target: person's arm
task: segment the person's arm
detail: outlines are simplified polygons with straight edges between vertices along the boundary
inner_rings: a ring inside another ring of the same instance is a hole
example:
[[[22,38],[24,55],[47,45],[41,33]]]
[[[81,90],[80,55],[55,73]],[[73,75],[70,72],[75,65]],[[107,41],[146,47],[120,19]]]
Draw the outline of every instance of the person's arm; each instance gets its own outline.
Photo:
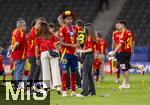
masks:
[[[116,53],[117,52],[121,49],[122,45],[122,43],[119,43],[115,49],[109,53],[110,56],[114,56]]]
[[[22,38],[21,32],[16,32],[14,37],[16,41],[14,45],[11,49],[12,49],[12,53],[13,52],[19,47],[21,42],[23,41],[23,36]]]
[[[36,63],[38,65],[40,65],[40,61],[39,54],[40,51],[39,46],[40,45],[39,40],[38,38],[35,38],[35,51]]]
[[[35,46],[35,55],[36,59],[38,59],[39,49],[39,47],[37,46]]]
[[[116,41],[112,40],[112,50],[116,49],[115,48],[115,42]]]
[[[12,52],[14,52],[20,44],[20,42],[16,42],[14,46],[12,48]]]
[[[60,41],[60,44],[64,46],[73,47],[75,48],[79,46],[79,44],[71,44],[63,42]]]
[[[54,47],[57,48],[60,43],[60,41],[58,41],[54,43]]]
[[[132,39],[133,37],[132,42],[132,46],[131,49],[132,47],[131,51],[132,55],[134,53],[135,45],[135,37],[133,33],[132,35]]]
[[[119,51],[121,49],[122,45],[120,42],[114,50],[115,53]]]
[[[38,55],[39,55],[39,47],[37,46],[35,46],[35,51],[36,63],[38,65],[40,65],[40,59]]]
[[[81,49],[78,49],[77,52],[80,53],[88,53],[92,52],[92,48],[89,48],[85,50]]]

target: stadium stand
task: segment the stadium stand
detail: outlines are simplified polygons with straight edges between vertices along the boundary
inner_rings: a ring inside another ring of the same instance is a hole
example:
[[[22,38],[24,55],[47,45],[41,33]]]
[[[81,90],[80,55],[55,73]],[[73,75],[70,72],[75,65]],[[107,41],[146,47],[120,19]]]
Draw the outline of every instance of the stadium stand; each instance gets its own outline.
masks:
[[[67,0],[63,1],[57,0],[19,0],[0,0],[0,14],[1,12],[0,19],[0,36],[1,34],[0,42],[0,46],[6,47],[9,43],[10,44],[11,35],[11,31],[15,28],[15,23],[17,18],[21,17],[25,19],[27,21],[28,31],[30,28],[30,24],[34,18],[38,17],[40,16],[45,18],[50,22],[56,22],[57,20],[57,16],[62,12],[65,10],[71,10],[75,12],[79,18],[85,19],[83,20],[86,22],[92,22],[97,11],[98,11],[99,5],[99,0],[93,0],[95,1],[89,0],[79,0],[81,1],[75,0]]]

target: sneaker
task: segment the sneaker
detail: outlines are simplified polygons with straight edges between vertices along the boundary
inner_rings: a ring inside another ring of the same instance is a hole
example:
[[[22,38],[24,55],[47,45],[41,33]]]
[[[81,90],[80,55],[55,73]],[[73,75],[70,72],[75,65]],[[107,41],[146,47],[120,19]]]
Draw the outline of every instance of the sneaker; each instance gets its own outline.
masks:
[[[85,96],[81,94],[77,94],[76,97],[85,97]]]
[[[30,95],[32,93],[30,92],[32,91],[28,90],[27,89],[26,94]]]
[[[91,93],[87,96],[96,96],[96,94],[93,94]]]
[[[57,87],[56,90],[59,95],[61,95],[61,88],[59,87]]]
[[[62,94],[63,97],[66,97],[67,96],[67,92],[65,91],[63,91]]]
[[[83,89],[81,87],[77,89],[81,91]]]
[[[103,78],[99,81],[101,82],[105,82],[105,79]]]
[[[144,76],[144,65],[139,65],[138,68],[141,72]]]
[[[117,84],[121,81],[118,79],[116,79],[115,82]]]
[[[50,89],[55,90],[56,88],[54,86]]]
[[[71,96],[76,96],[78,94],[74,91],[72,91],[70,95]]]
[[[130,84],[121,84],[123,85],[119,86],[119,89],[129,89],[130,88]]]

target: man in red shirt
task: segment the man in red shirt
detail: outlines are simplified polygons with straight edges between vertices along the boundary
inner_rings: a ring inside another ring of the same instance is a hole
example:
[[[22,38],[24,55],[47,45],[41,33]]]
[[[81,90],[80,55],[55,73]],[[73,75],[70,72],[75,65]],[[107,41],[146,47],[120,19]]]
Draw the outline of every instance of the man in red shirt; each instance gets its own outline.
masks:
[[[17,28],[12,32],[11,50],[12,51],[11,58],[12,59],[15,66],[14,72],[15,88],[19,88],[17,89],[24,88],[20,85],[18,85],[18,83],[21,79],[22,81],[22,76],[25,64],[26,54],[26,36],[25,32],[26,28],[26,23],[24,19],[21,18],[17,20],[17,25],[16,23]]]
[[[78,45],[76,39],[77,37],[77,33],[78,31],[77,27],[72,25],[74,15],[73,14],[71,11],[65,11],[62,16],[63,16],[64,22],[65,22],[65,26],[62,27],[59,33],[59,37],[61,46],[61,62],[62,78],[62,96],[67,96],[66,89],[67,70],[71,69],[71,79],[70,77],[71,85],[71,90],[72,88],[71,96],[76,96],[75,87],[76,87],[75,83],[76,79],[76,72],[78,69],[78,59],[76,55],[75,54],[76,49]]]
[[[126,24],[126,21],[122,21],[121,19],[121,21],[117,21],[115,25],[116,29],[117,30],[113,32],[112,39],[112,48],[113,50],[118,46],[121,35],[122,37],[123,32],[124,31],[120,30],[120,22],[123,24]],[[121,59],[119,54],[120,50],[118,50],[118,51],[115,55],[115,56],[117,59],[116,66],[118,70],[117,71],[117,78],[115,82],[116,83],[120,82],[119,81],[120,75],[120,66],[118,62],[121,60],[119,59]],[[134,36],[132,32],[126,29],[128,34],[130,35],[131,34],[132,35],[132,39],[130,38],[129,37],[128,42],[129,44],[127,45],[132,44],[131,50],[131,54],[134,53],[135,40]],[[131,63],[130,68],[140,70],[143,74],[144,72],[144,66],[142,65],[132,65]]]
[[[115,25],[116,29],[113,33],[112,38],[112,47],[113,51],[115,48],[119,43],[119,37],[121,34],[121,30],[120,32],[117,28],[117,22]],[[120,67],[118,61],[119,63],[119,55],[118,51],[115,55],[115,56],[117,60],[115,63],[116,63],[117,73],[116,71],[117,77],[117,78],[115,82],[115,83],[119,83],[120,79]],[[112,66],[114,65],[109,65]]]
[[[102,36],[100,32],[97,32],[97,41],[96,50],[98,54],[98,57],[101,62],[100,69],[99,70],[101,78],[100,82],[101,81],[104,81],[104,66],[105,54],[107,51],[107,45],[106,41],[102,38]]]
[[[117,27],[120,32],[121,32],[119,36],[119,40],[116,42],[117,44],[115,48],[109,53],[110,56],[114,56],[115,54],[115,53],[119,52],[119,61],[120,67],[123,71],[124,75],[124,83],[120,86],[118,87],[121,88],[130,88],[129,79],[129,73],[128,71],[131,67],[130,62],[130,58],[133,51],[134,39],[134,37],[132,33],[128,30],[127,30],[125,26],[126,26],[127,22],[122,20],[123,21],[118,21],[117,23]]]

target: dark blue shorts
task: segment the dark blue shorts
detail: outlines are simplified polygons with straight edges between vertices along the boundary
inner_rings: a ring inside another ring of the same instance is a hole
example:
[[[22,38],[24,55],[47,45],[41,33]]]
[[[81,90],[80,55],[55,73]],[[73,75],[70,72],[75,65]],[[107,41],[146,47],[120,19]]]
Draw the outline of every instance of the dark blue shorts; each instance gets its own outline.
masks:
[[[66,70],[70,70],[69,69],[73,72],[76,72],[74,71],[78,70],[78,60],[77,56],[68,54],[65,54],[61,62],[60,61],[60,66],[62,71]]]
[[[126,71],[128,71],[130,68],[130,62],[131,54],[127,52],[121,52],[119,55],[120,60],[119,61],[120,66],[121,70]]]
[[[116,53],[115,56],[118,62],[120,61],[120,58],[119,53]]]

